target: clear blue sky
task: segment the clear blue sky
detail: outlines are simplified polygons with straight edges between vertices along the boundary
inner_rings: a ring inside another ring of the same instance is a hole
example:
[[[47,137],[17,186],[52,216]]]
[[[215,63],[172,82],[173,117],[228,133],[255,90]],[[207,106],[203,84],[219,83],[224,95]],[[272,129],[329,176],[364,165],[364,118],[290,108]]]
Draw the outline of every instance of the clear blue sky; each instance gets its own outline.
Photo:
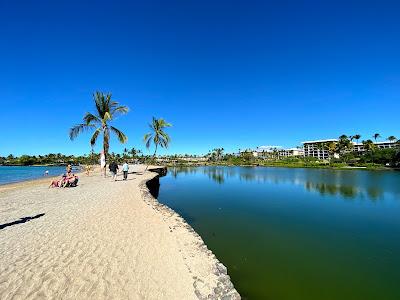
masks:
[[[304,140],[336,137],[342,134],[359,134],[368,139],[374,133],[400,136],[399,120],[400,100],[400,7],[399,1],[342,1],[144,1],[5,1],[0,1],[0,74],[1,108],[0,155],[43,154],[51,152],[80,154],[89,152],[89,135],[83,135],[73,142],[69,141],[67,129],[80,121],[84,113],[93,109],[92,94],[95,90],[112,92],[115,99],[131,108],[131,113],[114,121],[115,125],[129,136],[127,147],[143,148],[142,138],[152,117],[162,117],[175,125],[171,129],[172,143],[168,153],[204,153],[215,147],[223,147],[229,152],[242,148],[270,145],[295,146]],[[120,152],[124,147],[113,139],[110,151]]]

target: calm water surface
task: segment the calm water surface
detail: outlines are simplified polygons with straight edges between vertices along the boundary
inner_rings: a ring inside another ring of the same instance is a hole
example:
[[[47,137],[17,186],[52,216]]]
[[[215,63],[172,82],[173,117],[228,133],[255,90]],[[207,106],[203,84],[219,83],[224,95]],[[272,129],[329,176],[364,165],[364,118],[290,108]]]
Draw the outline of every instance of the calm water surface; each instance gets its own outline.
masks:
[[[57,176],[61,174],[65,173],[65,167],[61,166],[0,166],[0,185],[3,184],[11,183],[29,180],[40,178],[42,178],[46,170],[50,171],[49,172],[49,176]]]
[[[269,168],[253,167],[202,167],[198,168],[170,169],[166,177],[161,178],[159,201],[168,205],[182,215],[202,237],[208,246],[227,267],[233,282],[244,299],[302,300],[325,299],[358,299],[362,300],[375,299],[396,300],[400,298],[400,172],[383,172],[373,171]]]

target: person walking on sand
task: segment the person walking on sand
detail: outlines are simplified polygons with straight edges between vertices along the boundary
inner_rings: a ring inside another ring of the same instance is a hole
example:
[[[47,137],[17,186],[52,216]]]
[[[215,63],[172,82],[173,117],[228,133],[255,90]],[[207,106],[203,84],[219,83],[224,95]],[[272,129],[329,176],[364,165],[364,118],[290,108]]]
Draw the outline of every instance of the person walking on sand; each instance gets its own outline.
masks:
[[[127,180],[128,173],[129,169],[129,165],[128,165],[127,161],[125,161],[122,167],[123,175],[123,180]]]
[[[112,174],[112,178],[115,182],[116,181],[118,169],[119,169],[117,164],[116,164],[114,160],[109,166],[109,169]]]

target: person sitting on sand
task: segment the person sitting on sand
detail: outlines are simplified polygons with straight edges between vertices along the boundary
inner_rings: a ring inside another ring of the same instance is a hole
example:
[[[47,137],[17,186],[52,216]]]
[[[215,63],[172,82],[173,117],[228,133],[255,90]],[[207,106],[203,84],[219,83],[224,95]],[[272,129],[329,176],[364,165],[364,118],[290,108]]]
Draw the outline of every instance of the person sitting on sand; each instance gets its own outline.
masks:
[[[77,179],[76,175],[71,172],[69,174],[65,174],[67,175],[63,178],[63,181],[61,186],[65,188],[65,187],[70,186],[72,186],[75,182],[76,178]]]
[[[70,171],[69,173],[65,174],[63,174],[62,178],[58,180],[53,180],[50,185],[49,187],[64,187],[62,188],[76,186],[77,184],[79,179],[77,175],[76,175]]]
[[[53,180],[50,185],[49,188],[52,187],[61,187],[61,182],[62,184],[63,179],[58,179],[60,180]]]

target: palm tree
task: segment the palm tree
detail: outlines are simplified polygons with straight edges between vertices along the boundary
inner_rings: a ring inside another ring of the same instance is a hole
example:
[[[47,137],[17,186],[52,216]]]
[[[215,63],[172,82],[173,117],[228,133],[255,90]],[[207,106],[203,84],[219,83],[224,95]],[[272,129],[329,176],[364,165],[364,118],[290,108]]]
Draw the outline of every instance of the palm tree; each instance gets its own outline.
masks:
[[[393,136],[390,136],[386,139],[388,140],[393,143],[393,142],[397,141],[397,138],[396,137],[392,135]]]
[[[127,106],[118,105],[119,103],[111,99],[112,95],[109,93],[105,94],[101,92],[97,91],[93,94],[96,110],[94,114],[89,112],[86,113],[83,118],[83,123],[76,125],[70,129],[69,136],[72,141],[81,133],[87,130],[95,130],[90,140],[90,145],[93,147],[96,143],[98,137],[101,133],[103,136],[103,149],[105,157],[107,158],[109,148],[110,132],[113,132],[121,143],[125,143],[127,140],[127,136],[123,132],[109,124],[113,119],[119,115],[126,114],[129,110]]]
[[[327,143],[328,152],[331,158],[332,157],[333,157],[336,152],[337,154],[338,149],[337,147],[337,143],[332,141]]]
[[[132,159],[134,159],[138,152],[134,147],[129,151],[129,155],[130,154]]]
[[[352,137],[357,140],[357,145],[359,142],[359,138],[360,140],[361,136],[360,134],[357,134]]]
[[[144,141],[146,145],[146,148],[149,149],[152,143],[154,143],[155,149],[153,156],[153,160],[155,158],[158,147],[167,148],[170,142],[170,138],[168,134],[164,131],[165,128],[170,127],[173,125],[169,123],[167,123],[163,118],[157,119],[153,116],[152,123],[148,125],[150,126],[151,132],[144,135]],[[146,169],[146,171],[148,167],[147,165]]]
[[[219,160],[217,161],[221,160],[222,156],[223,156],[224,148],[215,148],[217,149],[213,149],[213,153],[215,153],[216,160]]]
[[[375,143],[378,141],[376,140],[382,136],[378,133],[375,133],[373,136],[373,137],[375,141]]]
[[[368,139],[370,140],[362,141],[363,147],[364,145],[364,150],[367,152],[372,151],[374,150],[376,146],[375,145],[372,141],[373,140]]]

